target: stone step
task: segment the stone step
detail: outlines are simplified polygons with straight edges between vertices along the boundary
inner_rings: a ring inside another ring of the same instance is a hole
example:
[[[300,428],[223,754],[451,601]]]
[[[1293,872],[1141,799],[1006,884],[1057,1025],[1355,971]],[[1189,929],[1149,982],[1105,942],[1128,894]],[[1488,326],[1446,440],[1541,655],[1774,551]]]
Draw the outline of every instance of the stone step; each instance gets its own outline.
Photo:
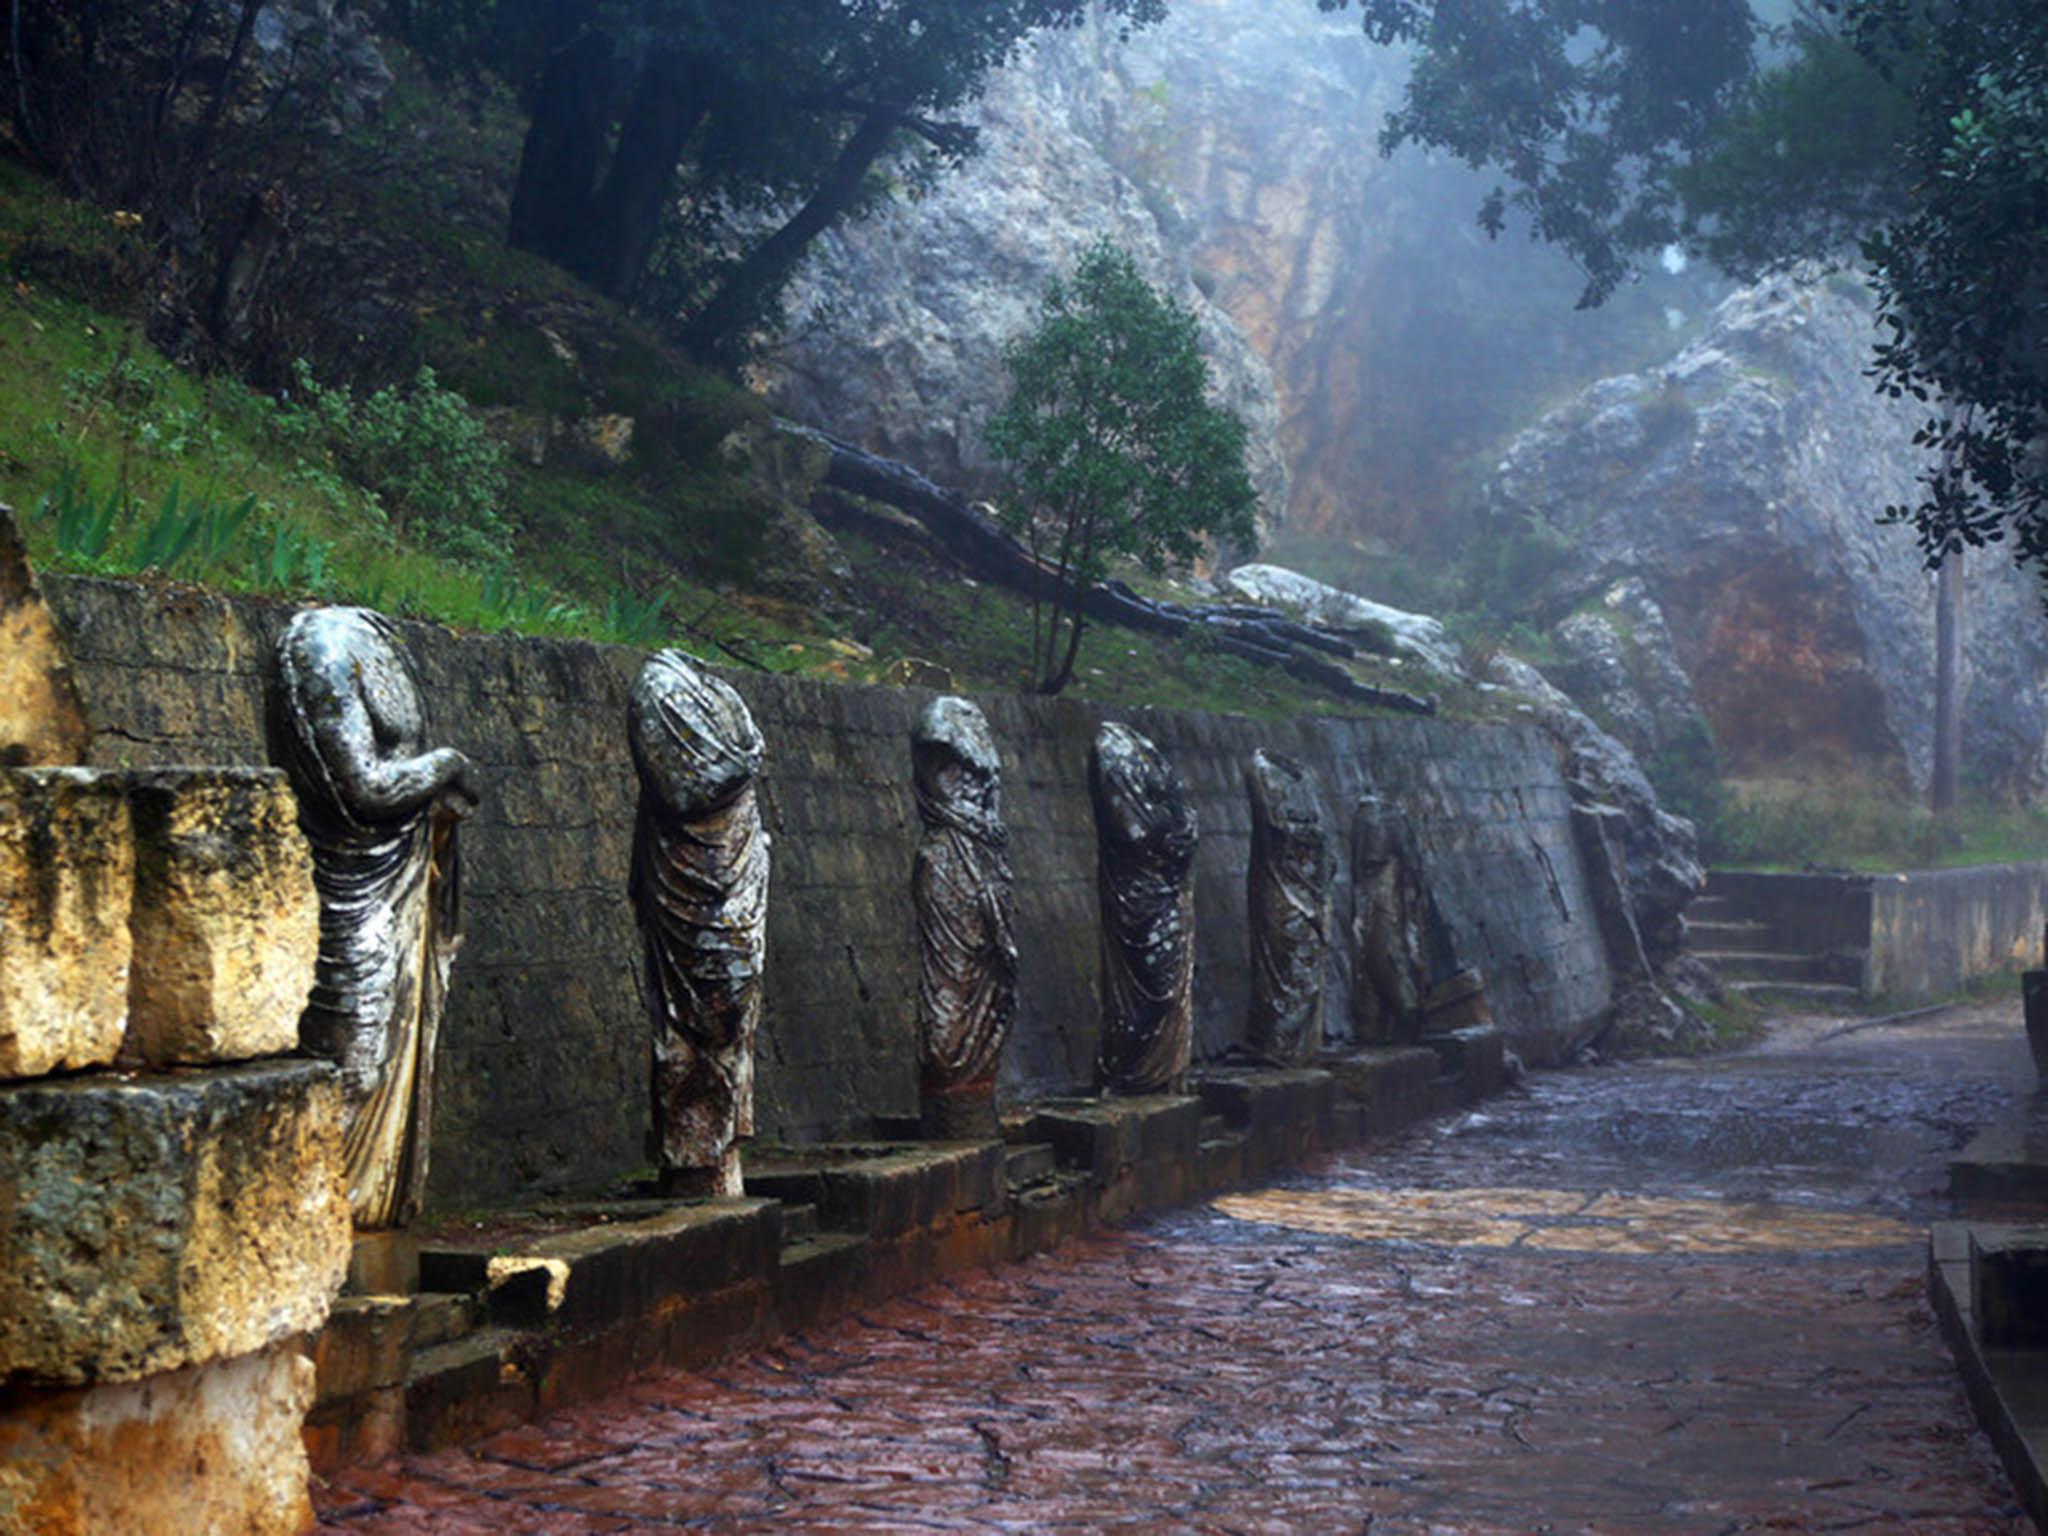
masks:
[[[1005,1156],[1004,1175],[1006,1186],[1013,1192],[1037,1184],[1053,1177],[1057,1164],[1055,1150],[1051,1143],[1026,1143],[1010,1146]]]
[[[1198,1128],[1198,1141],[1203,1144],[1220,1139],[1230,1133],[1230,1123],[1226,1117],[1216,1114],[1202,1116]]]
[[[454,1293],[422,1293],[413,1298],[408,1327],[408,1344],[415,1354],[468,1336],[478,1325],[479,1310],[475,1296]]]
[[[1703,920],[1735,920],[1741,917],[1741,908],[1734,898],[1724,895],[1705,894],[1695,898],[1685,907],[1688,920],[1695,918]]]
[[[1712,967],[1727,980],[1799,983],[1842,983],[1839,962],[1829,955],[1761,950],[1697,949],[1694,956]]]
[[[1857,1012],[1862,1002],[1860,988],[1837,983],[1811,983],[1764,981],[1734,981],[1727,989],[1754,1003],[1767,1006],[1791,1006],[1816,1010],[1838,1009],[1844,1012]]]
[[[494,1327],[431,1348],[413,1356],[406,1382],[406,1445],[413,1451],[428,1451],[468,1441],[524,1421],[531,1416],[535,1401],[533,1380],[518,1362],[518,1351],[532,1336],[518,1329]]]
[[[819,1228],[818,1212],[816,1205],[805,1203],[785,1203],[782,1208],[782,1244],[785,1251],[793,1244],[807,1240],[817,1235]]]
[[[1687,937],[1694,948],[1745,949],[1771,948],[1776,942],[1774,932],[1769,924],[1744,920],[1697,920],[1688,912]]]

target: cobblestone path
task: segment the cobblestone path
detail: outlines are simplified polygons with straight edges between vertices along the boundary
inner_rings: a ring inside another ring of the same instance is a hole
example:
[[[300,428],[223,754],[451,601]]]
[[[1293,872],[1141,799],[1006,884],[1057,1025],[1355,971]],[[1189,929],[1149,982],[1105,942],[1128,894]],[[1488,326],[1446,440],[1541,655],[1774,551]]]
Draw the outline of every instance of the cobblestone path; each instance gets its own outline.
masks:
[[[2028,1077],[2011,1005],[1824,1041],[1812,1022],[1761,1051],[1713,1061],[1546,1074],[1479,1112],[1313,1169],[1282,1187],[1160,1217],[1026,1264],[936,1287],[702,1374],[666,1377],[474,1447],[348,1474],[322,1493],[323,1523],[353,1533],[1143,1529],[1219,1532],[2025,1532],[1926,1310],[1922,1224],[1935,1211],[1944,1155]]]

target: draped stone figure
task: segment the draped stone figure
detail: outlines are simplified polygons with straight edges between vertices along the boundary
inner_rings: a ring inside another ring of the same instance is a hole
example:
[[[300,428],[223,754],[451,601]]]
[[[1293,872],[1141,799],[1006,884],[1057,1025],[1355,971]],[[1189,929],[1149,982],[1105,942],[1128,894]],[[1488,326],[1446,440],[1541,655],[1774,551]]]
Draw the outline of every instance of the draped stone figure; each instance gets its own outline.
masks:
[[[1330,893],[1335,874],[1335,861],[1313,776],[1296,760],[1260,750],[1244,773],[1252,814],[1252,848],[1247,883],[1252,982],[1247,1038],[1252,1051],[1279,1065],[1300,1065],[1312,1059],[1323,1043],[1324,973],[1330,924]]]
[[[915,798],[923,830],[913,869],[912,885],[920,945],[918,1011],[924,1132],[934,1139],[977,1139],[998,1135],[995,1093],[1000,1058],[1015,1017],[1017,966],[1007,832],[1002,818],[999,759],[983,713],[964,698],[938,697],[927,707],[914,730],[912,750]]]
[[[1352,827],[1353,895],[1351,937],[1354,966],[1351,1010],[1360,1040],[1410,1043],[1419,1038],[1428,973],[1425,933],[1428,900],[1400,813],[1376,795],[1366,795],[1357,804]]]
[[[460,940],[456,826],[479,801],[475,770],[467,757],[449,747],[428,751],[422,695],[395,628],[384,617],[361,609],[325,608],[298,613],[279,642],[275,740],[298,797],[300,824],[311,844],[321,912],[317,977],[299,1030],[303,1048],[339,1064],[349,1121],[344,1140],[346,1177],[355,1225],[365,1231],[404,1225],[417,1211],[426,1181],[434,1092],[435,1047],[450,974]]]
[[[665,1193],[737,1196],[743,1192],[738,1144],[753,1134],[754,1045],[762,1007],[770,846],[755,797],[764,744],[747,706],[730,686],[699,671],[685,654],[669,649],[650,658],[631,689],[628,738],[641,784],[629,887],[644,941],[653,1038],[651,1151]]]
[[[1089,784],[1097,829],[1104,1014],[1097,1075],[1104,1091],[1128,1096],[1177,1092],[1182,1087],[1191,1054],[1194,914],[1193,863],[1198,834],[1195,814],[1177,774],[1152,742],[1126,726],[1110,722],[1099,731],[1090,759]]]

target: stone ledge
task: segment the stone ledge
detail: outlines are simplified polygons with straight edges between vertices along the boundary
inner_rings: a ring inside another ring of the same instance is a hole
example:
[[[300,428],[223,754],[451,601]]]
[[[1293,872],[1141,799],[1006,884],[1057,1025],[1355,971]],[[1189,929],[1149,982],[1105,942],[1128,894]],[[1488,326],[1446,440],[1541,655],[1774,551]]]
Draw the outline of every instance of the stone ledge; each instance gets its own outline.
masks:
[[[0,1078],[27,1078],[106,1065],[114,1060],[126,1028],[132,946],[130,918],[134,879],[134,845],[129,805],[121,776],[83,769],[0,769]]]
[[[745,1182],[749,1194],[794,1205],[813,1204],[824,1229],[886,1237],[928,1226],[965,1211],[995,1212],[1006,1198],[1002,1143],[989,1141],[928,1143],[883,1147],[834,1147],[795,1149],[746,1161]]]
[[[297,826],[297,803],[283,772],[273,769],[204,768],[153,771],[129,776],[128,794],[135,839],[134,948],[122,1060],[144,1065],[193,1065],[239,1061],[291,1053],[297,1046],[298,1023],[312,985],[319,940],[319,906],[308,843]]]
[[[122,1381],[253,1352],[280,1339],[320,1328],[344,1276],[349,1256],[349,1215],[340,1172],[341,1109],[337,1076],[325,1063],[291,1061],[136,1078],[109,1074],[0,1086],[0,1379],[66,1385]]]
[[[2037,1528],[2048,1531],[2048,1466],[2044,1466],[2044,1453],[2048,1453],[2048,1364],[2043,1351],[1986,1347],[1980,1339],[1971,1295],[1970,1248],[1980,1234],[1996,1238],[2013,1229],[1976,1223],[1936,1222],[1929,1235],[1929,1296],[1945,1340],[1956,1360],[1970,1404],[2003,1463],[2021,1505]]]

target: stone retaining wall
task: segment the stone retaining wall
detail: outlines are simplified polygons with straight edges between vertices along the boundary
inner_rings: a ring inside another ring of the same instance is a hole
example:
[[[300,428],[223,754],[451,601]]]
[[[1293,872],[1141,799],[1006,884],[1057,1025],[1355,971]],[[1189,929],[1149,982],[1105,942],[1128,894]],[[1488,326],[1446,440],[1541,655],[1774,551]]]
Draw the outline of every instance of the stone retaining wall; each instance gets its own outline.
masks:
[[[441,1206],[592,1186],[644,1165],[648,1055],[638,939],[624,892],[636,784],[624,739],[625,690],[642,656],[622,647],[476,636],[406,625],[438,743],[458,746],[481,764],[486,801],[463,835],[464,947],[443,1032],[431,1197]],[[1403,803],[1416,827],[1435,892],[1470,961],[1485,970],[1496,1018],[1532,1065],[1561,1059],[1604,1021],[1613,986],[1570,827],[1568,798],[1549,739],[1533,726],[1481,726],[1404,718],[1260,720],[1129,710],[1181,769],[1199,811],[1197,1055],[1211,1059],[1242,1038],[1248,986],[1243,892],[1250,828],[1241,770],[1257,746],[1300,756],[1318,773],[1341,835],[1356,797],[1371,784]],[[927,692],[841,687],[734,671],[768,741],[763,808],[774,841],[767,1006],[759,1066],[759,1130],[767,1140],[870,1134],[873,1117],[915,1115],[914,926],[906,891],[916,836],[907,735]],[[71,578],[48,583],[94,732],[93,761],[118,766],[266,760],[265,690],[273,645],[292,610],[281,605]],[[1016,1097],[1063,1091],[1089,1081],[1097,1034],[1094,839],[1085,783],[1086,750],[1104,712],[1081,702],[992,695],[980,699],[1004,756],[1023,959],[1021,1019],[1005,1069],[1005,1092]],[[1348,966],[1332,958],[1331,1024],[1341,1030],[1348,1010]],[[1335,896],[1340,927],[1349,900],[1348,869]]]

